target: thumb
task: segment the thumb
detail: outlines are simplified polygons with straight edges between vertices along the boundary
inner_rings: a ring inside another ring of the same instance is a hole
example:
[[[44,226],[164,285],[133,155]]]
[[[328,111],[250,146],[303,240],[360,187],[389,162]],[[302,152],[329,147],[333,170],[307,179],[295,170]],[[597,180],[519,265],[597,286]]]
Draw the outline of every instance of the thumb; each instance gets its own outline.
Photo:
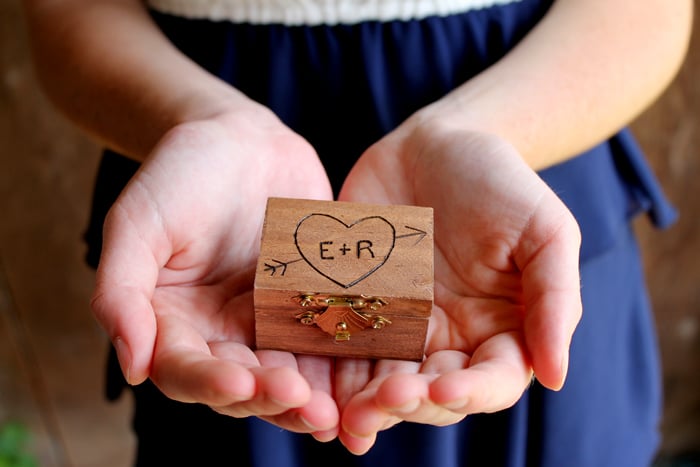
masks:
[[[562,387],[567,373],[569,348],[574,331],[582,315],[578,262],[580,242],[580,233],[574,219],[562,205],[558,206],[558,199],[552,198],[544,202],[545,210],[563,213],[558,216],[535,215],[524,237],[520,258],[516,258],[523,273],[523,285],[527,307],[525,330],[527,345],[531,355],[535,375],[542,384],[550,389],[557,390]],[[555,222],[543,222],[542,219],[551,219]]]
[[[137,230],[133,217],[128,216],[120,205],[115,205],[108,215],[104,228],[104,242],[97,273],[95,290],[91,302],[92,313],[109,336],[116,350],[122,371],[128,384],[139,384],[149,377],[156,336],[156,320],[151,301],[155,288],[159,267],[153,249],[148,244],[155,244]]]

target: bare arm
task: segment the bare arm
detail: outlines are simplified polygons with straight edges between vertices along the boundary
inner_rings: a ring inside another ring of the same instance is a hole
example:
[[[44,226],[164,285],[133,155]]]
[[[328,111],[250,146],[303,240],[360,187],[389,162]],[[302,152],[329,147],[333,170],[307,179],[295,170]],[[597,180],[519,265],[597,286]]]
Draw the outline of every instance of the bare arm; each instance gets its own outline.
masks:
[[[364,153],[345,181],[339,198],[392,204],[425,204],[435,208],[435,298],[426,359],[420,367],[405,365],[398,371],[394,363],[379,364],[364,379],[370,383],[344,405],[339,438],[354,453],[364,453],[374,442],[376,433],[401,421],[444,425],[457,422],[469,414],[499,410],[511,406],[528,386],[533,371],[539,382],[554,391],[562,387],[567,373],[570,341],[582,313],[578,271],[580,236],[574,217],[534,170],[562,161],[609,136],[636,116],[667,86],[682,60],[688,40],[691,4],[686,0],[653,0],[639,3],[625,0],[559,0],[531,33],[506,57],[444,98],[423,109]],[[484,340],[468,337],[461,343],[450,334],[484,329],[482,320],[498,309],[506,312]],[[514,314],[495,304],[480,308],[473,299],[485,298],[523,306]],[[495,278],[507,271],[521,287],[509,288]],[[524,317],[514,328],[498,327],[513,318]],[[512,230],[512,222],[523,214],[521,227]],[[352,381],[357,387],[362,379],[361,369]],[[510,231],[518,240],[505,240]]]
[[[606,138],[630,122],[660,95],[675,75],[685,55],[691,30],[692,0],[652,0],[641,2],[629,0],[558,0],[540,23],[518,46],[499,62],[419,114],[418,123],[435,118],[457,127],[497,134],[515,145],[532,168],[539,169],[567,159]]]
[[[329,199],[330,187],[304,182],[325,177],[312,148],[283,130],[272,137],[258,123],[282,127],[273,114],[187,60],[161,35],[138,0],[25,0],[39,74],[51,99],[77,123],[109,145],[138,159],[152,154],[110,213],[94,309],[118,348],[121,364],[133,384],[151,376],[173,398],[201,401],[232,415],[266,415],[297,431],[338,430],[337,419],[329,393],[330,364],[325,362],[323,375],[302,379],[294,370],[282,381],[266,355],[255,354],[255,371],[251,371],[252,304],[246,267],[254,262],[259,224],[240,220],[261,219],[267,195]],[[533,368],[542,383],[558,389],[565,377],[569,341],[581,312],[577,273],[579,235],[570,214],[520,157],[534,169],[550,165],[588,147],[630,121],[663,90],[682,61],[689,32],[691,0],[558,0],[545,18],[521,44],[497,64],[416,115],[368,151],[355,166],[340,196],[346,199],[390,203],[420,202],[444,207],[444,219],[484,219],[482,223],[444,225],[439,241],[449,250],[461,252],[459,264],[439,263],[447,292],[445,319],[434,326],[438,331],[471,330],[472,326],[448,326],[451,316],[468,321],[482,316],[460,316],[469,301],[483,299],[468,286],[477,283],[491,301],[501,299],[494,309],[507,312],[522,298],[498,295],[515,289],[512,276],[519,274],[532,306],[525,324],[506,315],[475,340],[465,335],[464,343],[489,342],[487,350],[436,340],[433,345],[443,377],[415,375],[405,387],[418,408],[410,414],[380,408],[406,407],[406,399],[397,402],[378,380],[349,404],[368,403],[346,415],[344,431],[365,437],[357,443],[344,439],[354,453],[368,449],[376,432],[403,419],[442,425],[456,422],[467,414],[499,409],[512,404],[529,382]],[[463,239],[502,239],[499,259],[471,257],[485,252]],[[479,385],[462,384],[474,374],[463,362],[500,363],[486,371],[477,371]],[[259,401],[279,400],[292,386],[303,396],[260,407]],[[221,115],[238,123],[231,132],[210,123]],[[299,423],[320,412],[317,407],[328,408],[320,423]],[[286,364],[303,372],[304,362],[285,354]],[[334,373],[336,383],[356,376],[341,370]],[[359,425],[368,413],[377,426]],[[215,318],[240,319],[239,327]],[[465,135],[474,154],[464,154]],[[465,185],[472,186],[471,197],[461,195]],[[487,221],[493,216],[510,220],[506,223]],[[466,276],[484,270],[488,278]],[[491,203],[473,197],[484,192]],[[501,137],[484,139],[483,132]],[[245,164],[255,160],[255,171]]]
[[[56,106],[78,125],[103,143],[141,161],[168,130],[180,123],[213,117],[226,112],[256,112],[258,116],[271,120],[272,114],[211,74],[202,69],[182,54],[162,35],[139,0],[101,0],[81,1],[25,0],[25,10],[28,21],[37,71],[45,90]]]
[[[109,146],[144,162],[108,213],[105,223],[103,246],[91,310],[113,341],[126,381],[136,385],[148,378],[167,396],[180,401],[205,403],[217,411],[235,417],[259,416],[292,431],[314,433],[323,440],[336,436],[339,413],[330,393],[331,361],[325,358],[299,357],[285,353],[256,352],[251,348],[253,337],[252,273],[257,256],[261,223],[268,196],[329,199],[333,196],[315,150],[266,109],[214,77],[178,52],[157,29],[139,0],[25,0],[38,72],[49,96],[75,122]]]
[[[641,3],[628,0],[559,0],[532,33],[501,61],[422,112],[420,121],[438,114],[441,119],[463,127],[497,134],[514,144],[533,168],[539,169],[573,156],[624,126],[656,99],[674,76],[684,57],[691,29],[692,0],[652,0]],[[234,109],[266,115],[264,109],[187,59],[158,31],[139,0],[111,0],[77,1],[25,0],[38,72],[51,99],[75,122],[107,144],[141,160],[169,128],[186,121],[214,116]]]

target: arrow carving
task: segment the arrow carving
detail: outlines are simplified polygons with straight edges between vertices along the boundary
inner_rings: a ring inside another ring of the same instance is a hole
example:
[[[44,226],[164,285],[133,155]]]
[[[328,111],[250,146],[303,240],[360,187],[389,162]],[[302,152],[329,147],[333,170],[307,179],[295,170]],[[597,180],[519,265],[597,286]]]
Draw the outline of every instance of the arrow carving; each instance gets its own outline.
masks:
[[[411,237],[418,236],[418,238],[414,244],[414,246],[418,244],[427,234],[428,233],[420,229],[408,226],[404,226],[404,227],[413,231],[413,233],[409,233],[396,236],[396,239],[406,238]]]
[[[280,276],[284,276],[286,272],[288,265],[302,260],[300,258],[292,261],[284,262],[278,260],[272,259],[271,260],[275,264],[264,263],[265,268],[264,269],[265,272],[270,271],[273,277],[280,268],[281,268]]]

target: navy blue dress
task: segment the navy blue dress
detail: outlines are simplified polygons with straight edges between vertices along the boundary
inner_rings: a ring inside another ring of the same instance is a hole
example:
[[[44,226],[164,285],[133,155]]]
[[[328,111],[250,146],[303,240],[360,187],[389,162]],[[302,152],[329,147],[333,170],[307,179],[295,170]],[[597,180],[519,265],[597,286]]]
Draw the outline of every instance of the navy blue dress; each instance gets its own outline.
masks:
[[[135,388],[134,428],[138,436],[137,465],[230,465],[270,467],[295,467],[336,465],[453,467],[460,466],[544,466],[616,467],[649,465],[657,447],[661,394],[657,347],[640,258],[630,225],[632,217],[645,211],[658,226],[666,226],[675,218],[630,134],[624,131],[585,153],[540,174],[572,210],[582,229],[581,269],[584,315],[573,339],[569,375],[564,390],[554,393],[535,383],[513,408],[495,414],[471,416],[459,424],[441,428],[405,423],[380,434],[376,445],[363,457],[350,455],[336,442],[321,445],[308,436],[290,433],[256,419],[237,420],[217,415],[206,407],[167,400],[149,382]],[[369,21],[351,25],[283,26],[186,19],[154,12],[152,16],[172,42],[197,63],[275,111],[286,124],[306,138],[317,149],[336,191],[359,154],[418,109],[444,95],[505,55],[544,16],[552,1],[525,0],[452,15],[405,21]],[[97,265],[101,243],[100,232],[105,213],[138,165],[119,155],[106,150],[97,178],[91,223],[86,234],[89,264]],[[108,369],[108,394],[114,399],[125,387],[113,354]]]

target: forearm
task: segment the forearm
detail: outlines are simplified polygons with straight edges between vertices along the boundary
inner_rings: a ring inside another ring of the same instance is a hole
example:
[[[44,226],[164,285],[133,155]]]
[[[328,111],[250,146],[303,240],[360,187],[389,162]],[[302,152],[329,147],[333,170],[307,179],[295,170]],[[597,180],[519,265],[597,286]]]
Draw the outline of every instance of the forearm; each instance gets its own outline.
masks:
[[[587,149],[615,132],[630,122],[660,95],[675,75],[684,58],[691,29],[692,0],[650,0],[643,2],[627,0],[558,0],[535,29],[510,53],[499,62],[419,114],[419,120],[437,118],[448,124],[497,134],[513,143],[532,168],[540,169],[564,160]]]
[[[57,107],[76,123],[104,144],[139,160],[143,159],[164,134],[179,123],[216,116],[231,109],[264,112],[262,108],[185,57],[162,35],[139,0],[109,0],[73,1],[25,0],[26,14],[31,34],[33,50],[37,72],[46,92]]]

